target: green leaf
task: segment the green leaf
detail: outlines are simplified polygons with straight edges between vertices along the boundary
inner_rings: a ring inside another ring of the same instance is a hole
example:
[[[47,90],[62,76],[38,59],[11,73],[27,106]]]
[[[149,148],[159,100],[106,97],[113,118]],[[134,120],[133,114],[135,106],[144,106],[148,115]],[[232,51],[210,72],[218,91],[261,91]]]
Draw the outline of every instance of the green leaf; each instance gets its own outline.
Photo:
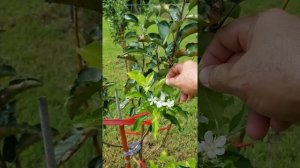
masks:
[[[125,96],[129,99],[138,98],[143,98],[143,96],[140,92],[136,91],[133,91],[129,93]]]
[[[160,80],[155,82],[152,86],[151,89],[156,96],[159,92],[160,94],[160,90],[161,91],[163,86],[165,83],[165,78],[164,78]]]
[[[5,137],[3,146],[2,155],[4,160],[11,163],[15,160],[17,156],[16,151],[16,147],[18,142],[16,136],[14,135],[6,137]]]
[[[198,54],[198,43],[188,43],[186,46],[186,48],[185,55],[190,56],[197,56]]]
[[[231,17],[235,19],[239,17],[241,12],[241,7],[242,6],[239,5],[235,6],[235,7],[231,13],[230,16]]]
[[[89,168],[102,168],[102,164],[103,160],[102,159],[102,155],[101,155],[99,156],[98,156],[94,158],[89,162],[88,167]]]
[[[69,5],[73,5],[73,6],[85,8],[90,9],[95,11],[100,12],[102,11],[101,2],[97,0],[88,0],[90,1],[82,0],[46,0],[46,2],[51,3],[57,3]]]
[[[147,87],[148,85],[149,87],[154,77],[154,72],[153,72],[149,74],[148,74],[146,78]]]
[[[148,35],[150,38],[151,42],[153,42],[158,45],[161,45],[162,47],[163,43],[163,42],[160,35],[156,33],[149,33]]]
[[[0,139],[2,139],[8,136],[19,134],[38,134],[39,132],[36,128],[36,127],[28,125],[29,124],[24,124],[20,125],[14,124],[15,125],[5,126],[0,127]]]
[[[128,60],[129,61],[138,62],[136,58],[134,57],[136,56],[125,54],[127,55],[121,55],[117,56],[117,58],[122,59]]]
[[[102,67],[102,61],[101,57],[102,51],[102,47],[101,42],[94,42],[84,47],[79,49],[78,52],[86,62],[89,67],[94,67],[99,69],[99,71]]]
[[[82,105],[86,103],[90,97],[100,90],[101,86],[101,78],[102,78],[101,74],[99,70],[95,68],[86,68],[79,72],[77,79],[76,79],[72,88],[70,92],[70,95],[66,102],[67,112],[72,120],[74,116],[78,114]]]
[[[14,76],[16,75],[16,71],[12,66],[4,64],[3,64],[1,65],[0,66],[0,78],[8,76]]]
[[[130,78],[136,81],[139,85],[143,86],[147,86],[147,82],[146,79],[143,74],[136,70],[129,72],[128,73],[129,78]]]
[[[224,155],[217,157],[220,158],[224,163],[227,159],[228,160],[232,161],[234,165],[233,166],[237,168],[253,168],[253,167],[249,159],[246,158],[242,155],[236,152],[232,151],[226,151]]]
[[[151,131],[153,134],[154,139],[157,139],[158,129],[159,131],[159,125],[160,111],[158,109],[154,109],[154,111],[152,113],[153,117],[152,121],[152,125],[150,126],[152,126],[152,130]]]
[[[178,29],[179,27],[180,29],[180,27],[183,23],[183,21],[176,21],[172,23],[170,29],[171,33],[175,33]]]
[[[88,138],[94,136],[98,134],[98,130],[95,128],[89,127],[91,128],[76,128],[74,129],[59,142],[55,147],[55,154],[56,164],[59,165],[68,160],[84,143]]]
[[[164,118],[168,119],[171,123],[177,126],[180,131],[181,129],[181,127],[179,122],[177,118],[173,115],[167,114],[169,113],[165,113],[163,114]]]
[[[32,127],[37,130],[37,133],[25,133],[20,136],[16,151],[18,155],[22,153],[24,151],[29,147],[32,145],[37,143],[41,141],[43,137],[42,136],[41,130],[41,126],[42,125],[38,124]],[[56,128],[51,128],[52,135],[54,136],[58,135],[58,130],[54,129]]]
[[[142,123],[148,116],[143,116],[137,119],[136,120],[134,125],[132,129],[134,131],[136,131],[141,127]]]
[[[125,52],[124,55],[126,54],[135,53],[145,53],[146,52],[145,49],[144,49],[140,47],[132,46],[128,46],[130,47],[126,47],[124,51]]]
[[[155,22],[154,20],[145,19],[143,26],[146,30],[148,28],[152,25],[156,23]]]
[[[164,20],[162,21],[161,21],[157,23],[158,31],[160,35],[161,38],[165,41],[165,40],[169,34],[170,32],[170,26],[168,22]]]
[[[170,5],[169,10],[170,15],[173,21],[176,21],[180,20],[179,12],[180,10],[177,6],[173,5]]]
[[[126,33],[125,38],[126,40],[130,39],[135,38],[137,37],[137,33],[133,31],[129,31],[131,32]]]
[[[198,24],[196,23],[190,23],[186,25],[180,30],[180,41],[182,41],[182,40],[190,35],[198,32]]]
[[[124,15],[124,19],[129,22],[134,22],[132,23],[138,24],[139,20],[138,19],[135,15],[129,13]]]
[[[27,90],[35,87],[39,87],[42,86],[41,82],[33,78],[27,78],[25,79],[18,79],[11,81],[7,87],[1,90],[0,91],[0,108],[4,107],[6,103],[7,103],[18,94]]]
[[[245,124],[245,121],[247,114],[245,110],[246,110],[246,106],[244,104],[242,108],[235,116],[234,115],[230,122],[229,127],[229,132],[235,132],[243,128]]]
[[[201,85],[199,88],[199,93],[200,93],[198,97],[199,103],[199,111],[202,113],[210,120],[208,124],[203,124],[200,131],[200,136],[204,135],[205,130],[220,130],[219,125],[222,125],[223,114],[227,105],[226,104],[223,97],[223,94],[208,89]]]
[[[199,0],[190,0],[189,5],[189,7],[188,7],[190,11],[197,5],[198,1]]]

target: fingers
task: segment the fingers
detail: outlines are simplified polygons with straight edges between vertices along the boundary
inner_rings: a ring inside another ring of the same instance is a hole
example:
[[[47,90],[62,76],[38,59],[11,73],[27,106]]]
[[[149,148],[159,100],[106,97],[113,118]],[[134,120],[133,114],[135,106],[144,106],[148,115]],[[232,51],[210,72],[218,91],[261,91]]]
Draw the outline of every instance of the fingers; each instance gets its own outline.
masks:
[[[239,53],[244,52],[246,51],[251,40],[251,38],[252,30],[254,26],[257,19],[256,15],[250,17],[245,17],[238,19],[222,28],[217,32],[214,38],[210,44],[207,48],[203,56],[202,60],[201,60],[204,66],[215,65],[216,65],[227,62],[228,59],[235,53]]]
[[[275,132],[278,133],[287,129],[291,124],[290,122],[279,121],[272,119],[271,120],[270,125]]]
[[[170,86],[177,87],[178,87],[178,82],[177,78],[180,74],[181,73],[183,68],[183,64],[181,63],[177,64],[175,64],[169,71],[166,77],[166,84]]]
[[[190,96],[186,94],[181,92],[180,101],[180,103],[183,102],[187,101],[189,97]]]
[[[248,135],[252,137],[254,139],[261,139],[265,137],[268,131],[270,124],[270,119],[266,117],[261,115],[258,113],[254,111],[250,111],[247,120],[246,131]]]
[[[231,63],[227,63],[218,65],[211,65],[204,68],[200,71],[199,79],[201,83],[205,86],[214,90],[233,94],[234,92],[234,88],[232,88],[231,84],[230,71],[234,63],[233,62],[229,62]]]

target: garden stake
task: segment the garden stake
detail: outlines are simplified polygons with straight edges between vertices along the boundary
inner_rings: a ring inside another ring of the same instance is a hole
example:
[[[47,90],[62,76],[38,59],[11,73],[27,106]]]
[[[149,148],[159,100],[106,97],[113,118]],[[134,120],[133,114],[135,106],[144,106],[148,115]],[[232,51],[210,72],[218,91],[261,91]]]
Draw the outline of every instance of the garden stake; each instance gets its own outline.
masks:
[[[126,136],[124,125],[120,125],[119,128],[120,128],[120,132],[122,143],[123,148],[124,152],[128,152],[128,146]],[[116,102],[119,118],[120,119],[122,119],[122,115],[120,107],[118,93],[117,89],[115,89],[115,96]],[[125,156],[125,162],[126,168],[131,168],[130,161],[130,156]]]
[[[49,120],[48,112],[47,101],[45,97],[40,97],[39,100],[39,110],[41,125],[42,134],[43,138],[44,148],[45,154],[46,156],[47,168],[56,168],[56,163],[55,158],[54,149],[52,141],[52,135]]]

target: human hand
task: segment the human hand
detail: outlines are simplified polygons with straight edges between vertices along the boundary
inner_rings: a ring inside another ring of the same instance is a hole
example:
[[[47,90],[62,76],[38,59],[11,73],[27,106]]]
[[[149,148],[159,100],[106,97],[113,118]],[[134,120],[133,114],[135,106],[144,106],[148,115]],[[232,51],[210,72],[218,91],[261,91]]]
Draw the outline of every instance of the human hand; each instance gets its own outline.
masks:
[[[200,82],[205,86],[211,89],[235,95],[239,97],[247,103],[251,109],[248,117],[246,130],[249,135],[256,139],[264,138],[270,126],[276,131],[281,131],[287,128],[291,122],[300,121],[300,19],[281,10],[277,9],[272,9],[255,16],[246,17],[238,19],[222,28],[217,32],[213,40],[206,50],[200,63]]]
[[[175,87],[179,88],[181,92],[181,96],[180,101],[185,101],[197,95],[197,82],[198,78],[197,74],[198,68],[197,63],[193,61],[186,61],[186,62],[175,64],[169,71],[166,77],[166,84]]]

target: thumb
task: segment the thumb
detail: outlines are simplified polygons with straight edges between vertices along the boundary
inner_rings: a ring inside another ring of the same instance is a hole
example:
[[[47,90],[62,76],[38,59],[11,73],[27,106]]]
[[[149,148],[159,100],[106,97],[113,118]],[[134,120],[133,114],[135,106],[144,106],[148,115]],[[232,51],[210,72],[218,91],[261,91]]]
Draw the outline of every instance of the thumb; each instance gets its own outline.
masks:
[[[166,84],[173,87],[179,87],[178,77],[180,76],[176,76],[174,77],[166,78]]]
[[[199,79],[202,84],[204,86],[214,90],[223,92],[227,93],[231,93],[233,92],[233,88],[230,87],[230,81],[231,83],[230,76],[229,76],[232,65],[232,63],[225,63],[223,64],[206,66],[200,70]]]

